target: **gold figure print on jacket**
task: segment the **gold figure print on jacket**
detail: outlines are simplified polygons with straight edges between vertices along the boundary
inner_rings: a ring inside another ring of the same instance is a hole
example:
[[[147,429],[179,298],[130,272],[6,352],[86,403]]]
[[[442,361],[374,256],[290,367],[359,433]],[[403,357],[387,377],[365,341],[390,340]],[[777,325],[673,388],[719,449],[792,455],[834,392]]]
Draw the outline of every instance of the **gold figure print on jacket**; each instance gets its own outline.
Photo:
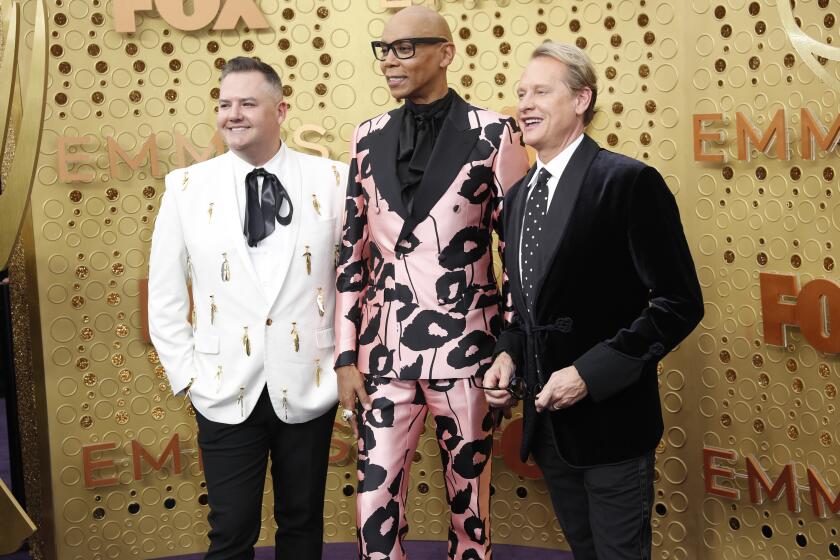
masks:
[[[311,275],[312,265],[312,256],[309,245],[305,245],[305,252],[301,255],[305,258],[307,275]]]
[[[316,300],[319,316],[323,317],[325,315],[325,311],[324,296],[322,288],[319,287],[317,291]]]
[[[230,264],[228,260],[227,253],[222,253],[223,259],[221,270],[221,278],[224,283],[230,281],[231,273],[230,268]]]
[[[242,341],[246,355],[249,356],[251,355],[251,345],[247,325],[244,328],[244,333],[242,337]]]
[[[293,347],[295,352],[299,352],[300,344],[300,339],[298,331],[296,322],[292,322],[291,335],[292,335]]]

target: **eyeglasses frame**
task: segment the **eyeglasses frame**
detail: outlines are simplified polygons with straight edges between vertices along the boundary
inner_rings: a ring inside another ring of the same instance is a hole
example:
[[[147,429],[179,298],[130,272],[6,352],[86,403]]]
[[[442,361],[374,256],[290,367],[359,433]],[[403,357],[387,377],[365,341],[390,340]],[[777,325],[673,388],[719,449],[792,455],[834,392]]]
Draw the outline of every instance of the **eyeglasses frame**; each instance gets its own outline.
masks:
[[[386,61],[391,51],[398,60],[405,60],[413,58],[416,54],[416,46],[419,44],[438,44],[451,42],[450,40],[442,37],[412,37],[408,38],[399,39],[389,43],[382,41],[371,41],[371,45],[375,58],[380,61]],[[394,45],[402,42],[409,42],[412,46],[412,51],[411,55],[402,57],[398,55]],[[384,48],[385,54],[380,57],[380,50]]]

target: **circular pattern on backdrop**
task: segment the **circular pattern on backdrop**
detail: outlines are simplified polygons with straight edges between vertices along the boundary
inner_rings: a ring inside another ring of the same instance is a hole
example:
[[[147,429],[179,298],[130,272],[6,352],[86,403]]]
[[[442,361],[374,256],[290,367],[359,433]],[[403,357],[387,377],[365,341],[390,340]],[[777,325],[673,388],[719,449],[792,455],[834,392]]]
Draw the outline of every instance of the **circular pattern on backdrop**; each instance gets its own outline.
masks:
[[[802,161],[794,139],[789,162],[754,152],[752,162],[736,161],[734,111],[744,112],[762,132],[782,98],[789,128],[800,128],[798,108],[807,107],[824,126],[829,126],[837,100],[793,54],[785,31],[774,23],[774,7],[747,0],[692,0],[685,8],[691,24],[677,28],[674,4],[625,0],[568,4],[501,0],[495,3],[443,3],[440,7],[454,33],[458,55],[449,72],[453,88],[495,111],[515,105],[514,89],[535,45],[552,36],[581,44],[595,62],[599,80],[599,112],[589,131],[604,147],[632,155],[659,169],[678,202],[707,302],[702,326],[662,363],[663,407],[668,428],[658,451],[657,503],[668,509],[654,518],[654,536],[661,556],[686,559],[687,518],[714,512],[701,538],[735,559],[755,554],[790,556],[776,537],[801,532],[808,540],[800,553],[823,557],[831,539],[818,520],[797,528],[776,501],[753,508],[698,493],[672,459],[695,466],[697,442],[772,457],[771,478],[790,460],[812,461],[830,486],[840,485],[837,465],[817,454],[838,437],[834,430],[835,372],[820,373],[826,358],[817,355],[797,329],[788,330],[791,350],[764,346],[759,303],[759,272],[796,273],[801,285],[837,272],[828,231],[840,231],[840,208],[834,187],[837,166],[819,152],[815,161]],[[61,51],[52,61],[40,164],[33,196],[35,229],[49,283],[41,303],[45,324],[45,353],[57,377],[56,430],[89,434],[83,444],[116,440],[124,447],[137,432],[152,456],[160,453],[175,425],[184,449],[194,446],[194,422],[184,400],[171,396],[164,372],[141,337],[140,281],[147,273],[148,243],[164,186],[142,157],[136,171],[120,161],[112,178],[105,137],[112,136],[131,158],[153,132],[163,174],[178,165],[174,131],[187,137],[200,151],[211,144],[220,65],[235,55],[255,53],[281,71],[294,112],[284,129],[320,122],[330,133],[322,141],[333,157],[347,158],[347,143],[358,121],[396,106],[368,47],[393,12],[376,0],[355,4],[348,0],[260,1],[271,29],[180,33],[154,14],[137,15],[138,33],[124,35],[107,28],[110,11],[81,0],[51,7],[51,20],[60,14],[67,20],[50,28]],[[142,496],[132,496],[132,469],[119,466],[119,485],[97,495],[79,491],[79,470],[67,466],[58,478],[59,495],[84,497],[84,518],[57,538],[76,557],[160,556],[203,543],[206,532],[200,475],[192,452],[184,453],[185,482],[166,491],[167,471],[145,474]],[[563,541],[541,483],[513,475],[494,464],[494,536],[553,546]],[[423,535],[433,539],[446,531],[437,521],[444,507],[438,452],[432,437],[417,456],[412,481],[429,489],[408,516],[426,521]],[[331,467],[326,534],[340,540],[352,540],[353,467]],[[57,137],[93,134],[81,152],[91,160],[79,172],[96,171],[95,183],[58,185]],[[729,154],[723,165],[691,162],[691,114],[724,112],[724,121],[706,123],[707,131],[726,130],[727,148],[706,142],[706,152]],[[814,2],[796,8],[806,33],[824,38],[822,8]],[[760,532],[766,510],[775,533],[748,546],[742,543],[747,530]],[[683,390],[695,369],[700,369],[702,390],[695,406]],[[83,442],[60,437],[56,457],[78,455]],[[703,429],[691,427],[695,409],[708,417]],[[95,512],[101,498],[107,511],[104,523]],[[347,433],[335,433],[335,440],[348,444]],[[172,495],[177,513],[163,506]],[[699,353],[703,369],[692,361]]]

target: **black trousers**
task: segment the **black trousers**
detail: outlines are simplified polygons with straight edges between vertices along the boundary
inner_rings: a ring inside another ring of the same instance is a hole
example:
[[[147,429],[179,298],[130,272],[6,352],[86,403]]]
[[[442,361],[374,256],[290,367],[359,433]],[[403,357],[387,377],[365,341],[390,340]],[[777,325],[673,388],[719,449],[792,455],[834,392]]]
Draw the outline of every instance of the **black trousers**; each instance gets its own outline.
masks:
[[[261,529],[261,511],[268,458],[270,453],[274,498],[274,516],[278,527],[275,536],[275,559],[280,560],[321,560],[323,538],[323,505],[331,435],[336,408],[330,410],[320,417],[302,424],[286,424],[278,418],[264,389],[254,410],[244,422],[234,425],[212,422],[196,411],[199,445],[201,449],[210,510],[208,517],[210,546],[205,559],[210,560],[252,560],[255,554],[254,547]]]
[[[654,453],[650,452],[640,457],[614,464],[579,467],[570,466],[558,453],[547,411],[541,415],[531,450],[533,458],[544,474],[555,512],[576,560],[648,560],[651,556],[651,513],[653,498]]]

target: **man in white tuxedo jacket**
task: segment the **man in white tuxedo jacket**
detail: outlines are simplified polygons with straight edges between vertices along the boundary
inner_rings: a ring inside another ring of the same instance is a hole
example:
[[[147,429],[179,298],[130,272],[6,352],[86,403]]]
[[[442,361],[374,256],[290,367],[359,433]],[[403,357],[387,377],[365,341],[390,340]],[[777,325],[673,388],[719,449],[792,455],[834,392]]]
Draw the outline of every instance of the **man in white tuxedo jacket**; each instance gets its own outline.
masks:
[[[287,113],[280,78],[270,66],[250,57],[230,59],[222,71],[217,124],[230,151],[213,159],[171,172],[166,178],[166,189],[154,230],[150,260],[149,299],[149,330],[175,395],[187,395],[195,410],[209,500],[209,560],[253,558],[261,523],[261,507],[269,453],[275,501],[276,559],[321,559],[324,492],[331,433],[337,402],[335,374],[332,367],[335,261],[347,174],[346,164],[293,151],[281,142],[279,132]]]

